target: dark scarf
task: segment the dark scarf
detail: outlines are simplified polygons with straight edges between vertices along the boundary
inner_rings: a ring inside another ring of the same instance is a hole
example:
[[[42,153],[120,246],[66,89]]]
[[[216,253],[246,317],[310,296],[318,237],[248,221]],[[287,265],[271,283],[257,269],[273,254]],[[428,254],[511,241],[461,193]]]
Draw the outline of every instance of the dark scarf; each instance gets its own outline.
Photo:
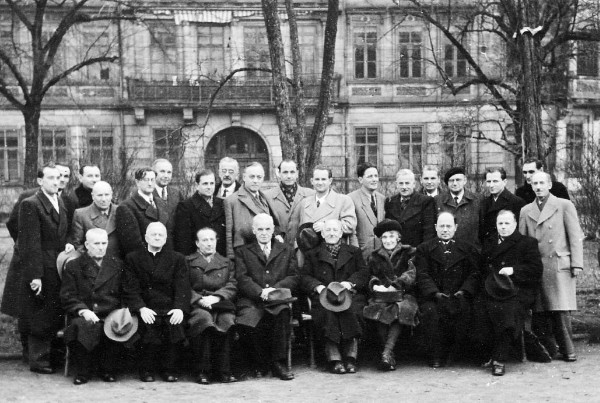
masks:
[[[328,244],[326,243],[325,245],[327,249],[331,255],[333,259],[337,259],[341,246],[341,241],[339,241],[335,244]]]
[[[286,199],[290,205],[293,203],[293,200],[297,191],[298,187],[297,182],[292,185],[286,185],[282,182],[280,185],[280,187]]]

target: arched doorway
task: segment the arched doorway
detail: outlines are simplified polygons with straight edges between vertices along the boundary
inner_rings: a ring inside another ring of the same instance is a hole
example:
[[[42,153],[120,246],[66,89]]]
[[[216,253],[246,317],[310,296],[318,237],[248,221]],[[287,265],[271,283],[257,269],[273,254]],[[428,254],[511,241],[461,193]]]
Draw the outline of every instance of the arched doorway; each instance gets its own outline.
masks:
[[[216,134],[209,142],[205,152],[205,166],[217,172],[220,159],[226,156],[237,160],[240,167],[240,180],[243,168],[252,162],[258,162],[262,164],[265,170],[265,180],[269,179],[270,168],[268,151],[265,143],[259,135],[251,130],[239,127],[232,127],[223,130]]]

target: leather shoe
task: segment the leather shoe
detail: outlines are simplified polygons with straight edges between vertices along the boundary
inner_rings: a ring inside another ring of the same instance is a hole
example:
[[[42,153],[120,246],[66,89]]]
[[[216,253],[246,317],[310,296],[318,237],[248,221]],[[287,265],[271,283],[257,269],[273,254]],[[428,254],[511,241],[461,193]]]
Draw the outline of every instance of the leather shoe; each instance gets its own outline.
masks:
[[[336,361],[332,363],[331,368],[331,373],[336,374],[345,374],[346,372],[346,370],[343,365],[340,361]]]
[[[88,378],[85,376],[81,375],[77,375],[74,379],[73,384],[76,385],[80,385],[85,384],[88,382]]]
[[[435,369],[440,368],[445,366],[445,364],[443,360],[436,358],[435,358],[431,360],[429,365],[430,367]]]
[[[253,375],[255,379],[260,379],[264,377],[268,374],[268,370],[264,369],[260,369],[258,368],[253,370]]]
[[[210,382],[208,376],[204,373],[202,372],[197,375],[195,382],[199,384],[207,385],[211,383]]]
[[[577,361],[577,356],[575,353],[571,353],[569,354],[563,354],[563,355],[562,359],[567,362],[573,362]]]
[[[288,372],[287,366],[284,365],[278,362],[274,362],[273,364],[272,373],[274,377],[278,377],[282,380],[290,380],[294,379],[294,375],[289,370]]]
[[[225,373],[220,375],[219,380],[222,383],[230,383],[237,382],[238,380],[236,377],[230,374],[225,374]]]
[[[164,373],[163,376],[163,380],[166,382],[176,382],[178,381],[178,377],[171,373]]]
[[[345,364],[346,373],[353,374],[357,372],[357,368],[354,362],[352,361],[347,361]]]
[[[34,367],[30,368],[30,371],[35,373],[44,374],[53,374],[55,371],[52,367],[48,366],[46,367]]]
[[[101,375],[101,379],[105,382],[110,382],[108,383],[114,382],[116,381],[116,377],[113,374],[109,373],[105,373]]]
[[[492,365],[492,375],[495,376],[503,376],[505,373],[505,365],[500,363],[496,361],[494,361]]]
[[[151,372],[147,371],[140,373],[140,380],[143,382],[154,382],[155,380],[155,379]]]
[[[393,356],[389,354],[382,354],[381,363],[380,361],[380,366],[383,371],[394,371],[396,368],[395,363],[396,365],[395,360]]]

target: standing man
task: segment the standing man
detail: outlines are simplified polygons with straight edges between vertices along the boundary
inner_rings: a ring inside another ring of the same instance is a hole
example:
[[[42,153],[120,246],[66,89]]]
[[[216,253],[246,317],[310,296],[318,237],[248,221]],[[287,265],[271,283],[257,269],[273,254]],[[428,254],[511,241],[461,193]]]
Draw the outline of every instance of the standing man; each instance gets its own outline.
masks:
[[[431,165],[427,165],[423,167],[421,178],[421,183],[422,187],[421,189],[421,193],[427,196],[434,197],[441,193],[439,171],[437,167]]]
[[[97,228],[105,230],[108,238],[108,245],[105,254],[110,257],[121,257],[116,227],[116,215],[117,205],[112,203],[113,192],[111,186],[107,182],[99,181],[92,187],[92,196],[93,202],[90,206],[77,209],[74,214],[73,221],[69,238],[69,242],[80,252],[84,252],[84,245],[87,233],[90,229]]]
[[[531,180],[533,174],[544,171],[544,165],[543,161],[535,159],[526,159],[523,164],[522,171],[523,169],[523,175],[526,181],[521,187],[517,188],[515,194],[527,203],[532,203],[536,198],[536,193],[532,187]],[[550,193],[559,198],[570,200],[567,188],[561,183],[556,181],[552,181],[552,185],[550,191]]]
[[[375,236],[373,230],[377,224],[385,218],[385,196],[377,191],[379,183],[379,179],[377,167],[369,162],[358,164],[357,171],[358,180],[360,184],[360,188],[352,192],[348,195],[354,203],[357,220],[356,234],[354,235],[357,239],[353,244],[357,243],[363,253],[365,259],[375,250],[381,246],[379,238]]]
[[[445,211],[452,213],[459,225],[455,235],[455,239],[460,239],[473,244],[478,248],[480,245],[479,237],[480,213],[480,198],[465,188],[467,181],[467,177],[464,168],[460,167],[455,167],[448,170],[445,175],[444,180],[449,190],[435,197],[435,201],[438,214]]]
[[[49,375],[54,372],[53,362],[56,352],[52,347],[57,330],[62,326],[62,312],[59,294],[61,283],[56,264],[57,255],[65,248],[68,227],[67,216],[63,201],[57,195],[61,172],[53,166],[45,166],[38,170],[38,182],[40,189],[36,194],[24,200],[20,205],[19,218],[19,232],[18,239],[22,273],[21,304],[19,331],[28,337],[28,349],[30,371]]]
[[[223,157],[219,163],[219,170],[220,184],[215,188],[214,195],[223,199],[235,193],[242,185],[237,181],[239,174],[239,165],[237,161],[229,157]]]
[[[197,184],[196,192],[189,198],[179,203],[175,211],[174,246],[175,250],[187,256],[197,251],[196,242],[196,235],[199,230],[207,227],[213,229],[216,235],[216,251],[222,256],[226,256],[225,218],[224,201],[220,197],[213,196],[215,187],[215,174],[208,168],[197,173],[194,180]]]
[[[82,165],[79,170],[80,176],[80,185],[76,188],[74,192],[77,199],[78,204],[78,208],[86,207],[92,204],[93,201],[91,193],[93,187],[95,183],[101,180],[101,175],[99,167],[97,165],[93,165]]]
[[[517,223],[521,209],[525,204],[524,200],[512,194],[506,187],[507,182],[506,177],[506,171],[501,167],[495,167],[486,169],[486,186],[490,193],[490,195],[481,201],[480,221],[479,236],[482,243],[489,237],[494,237],[497,233],[496,217],[499,211],[504,210],[510,210],[515,215]]]
[[[385,205],[385,218],[394,220],[401,224],[402,228],[402,244],[409,245],[415,247],[425,241],[435,238],[435,223],[436,213],[434,199],[428,196],[415,192],[415,175],[411,170],[405,169],[400,169],[396,176],[396,183],[399,190],[399,193],[387,199]]]
[[[155,179],[156,175],[152,168],[146,167],[137,170],[134,175],[138,191],[118,206],[116,212],[117,230],[117,234],[122,255],[125,256],[133,250],[145,250],[144,237],[147,227],[150,223],[159,221],[166,225],[168,216],[162,210],[161,212],[154,200]]]
[[[297,185],[298,175],[297,164],[291,160],[284,160],[278,165],[277,175],[280,181],[279,186],[265,191],[265,195],[270,201],[273,206],[273,211],[278,222],[281,232],[285,233],[285,242],[289,245],[293,247],[298,230],[300,218],[300,210],[301,202],[304,198],[314,195],[314,190]]]
[[[234,259],[234,248],[242,245],[251,242],[253,238],[252,223],[253,217],[260,213],[264,213],[275,217],[272,202],[260,189],[264,179],[264,169],[260,163],[254,162],[247,166],[244,170],[243,177],[244,185],[234,194],[226,198],[224,202],[226,221],[226,233],[227,257]],[[276,232],[278,235],[279,231],[276,222]],[[283,238],[279,237],[282,242]]]
[[[168,236],[172,237],[174,222],[174,216],[177,205],[183,200],[183,195],[178,189],[173,186],[169,186],[172,180],[173,170],[172,164],[167,159],[158,159],[153,162],[152,167],[156,175],[156,185],[153,194],[153,198],[159,206],[159,209],[164,212],[168,216],[166,224],[168,232]]]
[[[343,235],[347,241],[356,230],[357,220],[354,204],[352,200],[349,196],[337,193],[330,188],[333,181],[331,168],[323,165],[317,165],[313,170],[313,175],[311,179],[311,183],[316,193],[314,197],[307,197],[302,202],[300,224],[309,223],[313,223],[314,232],[321,233],[324,226],[325,221],[332,219],[341,221]]]
[[[519,232],[537,239],[543,263],[542,292],[534,311],[533,320],[534,330],[552,357],[559,351],[564,361],[575,361],[577,358],[571,336],[571,328],[570,311],[577,310],[576,291],[576,276],[583,270],[583,233],[580,227],[576,209],[570,201],[556,197],[549,192],[553,185],[549,173],[537,172],[531,176],[531,184],[537,199],[523,208],[520,215]]]

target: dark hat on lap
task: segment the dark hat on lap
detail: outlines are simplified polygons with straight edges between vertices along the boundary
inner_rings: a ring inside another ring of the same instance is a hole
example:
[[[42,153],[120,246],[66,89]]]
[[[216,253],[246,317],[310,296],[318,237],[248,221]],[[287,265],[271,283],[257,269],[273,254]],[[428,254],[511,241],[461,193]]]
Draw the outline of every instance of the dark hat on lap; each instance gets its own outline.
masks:
[[[513,297],[516,295],[517,291],[510,277],[495,272],[489,275],[488,275],[485,281],[485,289],[488,295],[494,299],[499,300],[505,300]]]
[[[297,297],[292,297],[291,290],[287,288],[277,288],[269,293],[267,296],[267,300],[264,303],[265,310],[273,315],[278,315],[283,309],[289,309],[289,304],[297,300]]]

